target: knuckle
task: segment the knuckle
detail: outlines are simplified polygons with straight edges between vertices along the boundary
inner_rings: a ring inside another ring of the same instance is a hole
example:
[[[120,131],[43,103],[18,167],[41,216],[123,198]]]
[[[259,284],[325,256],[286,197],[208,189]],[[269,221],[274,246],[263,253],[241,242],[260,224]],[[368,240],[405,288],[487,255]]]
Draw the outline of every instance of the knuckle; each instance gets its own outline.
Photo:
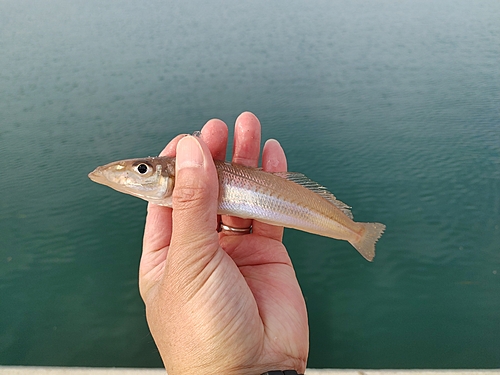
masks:
[[[172,197],[172,203],[174,208],[179,209],[185,209],[197,206],[205,201],[207,197],[207,192],[206,186],[202,185],[188,185],[184,186],[176,186],[173,192]]]

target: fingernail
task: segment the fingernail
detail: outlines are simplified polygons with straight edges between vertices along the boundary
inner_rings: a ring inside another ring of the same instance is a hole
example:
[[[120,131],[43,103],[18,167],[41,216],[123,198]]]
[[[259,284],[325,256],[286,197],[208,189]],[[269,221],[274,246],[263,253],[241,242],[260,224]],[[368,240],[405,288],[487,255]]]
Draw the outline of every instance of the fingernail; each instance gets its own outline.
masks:
[[[270,144],[276,144],[281,147],[280,142],[275,139],[271,139],[273,138],[269,139],[265,142],[265,145]]]
[[[198,168],[204,166],[204,157],[201,146],[199,142],[195,137],[188,135],[178,142],[176,154],[176,161],[177,169],[179,170],[183,168]]]

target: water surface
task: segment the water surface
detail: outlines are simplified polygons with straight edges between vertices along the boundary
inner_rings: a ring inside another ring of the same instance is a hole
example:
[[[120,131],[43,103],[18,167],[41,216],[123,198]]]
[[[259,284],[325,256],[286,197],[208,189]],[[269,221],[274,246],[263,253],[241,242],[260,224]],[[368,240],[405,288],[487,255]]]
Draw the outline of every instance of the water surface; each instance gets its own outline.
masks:
[[[0,3],[0,158],[3,162],[0,179],[0,365],[109,366],[162,366],[146,324],[143,305],[138,294],[137,275],[146,203],[89,182],[86,174],[98,165],[118,159],[154,155],[177,133],[198,131],[209,118],[218,117],[232,125],[239,112],[251,110],[261,119],[264,138],[278,138],[286,150],[291,170],[301,171],[330,188],[338,198],[351,205],[357,221],[380,221],[388,225],[373,263],[366,262],[346,243],[287,229],[285,239],[308,305],[311,331],[310,367],[365,368],[500,368],[500,33],[500,2],[490,1],[310,1],[112,1],[23,0]]]

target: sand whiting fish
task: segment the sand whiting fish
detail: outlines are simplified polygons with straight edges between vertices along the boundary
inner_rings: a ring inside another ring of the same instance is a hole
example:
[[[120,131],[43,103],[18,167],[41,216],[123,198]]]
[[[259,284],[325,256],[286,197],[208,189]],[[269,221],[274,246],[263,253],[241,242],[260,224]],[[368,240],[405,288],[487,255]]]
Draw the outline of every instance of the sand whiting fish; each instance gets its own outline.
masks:
[[[301,173],[289,172],[270,173],[259,169],[221,161],[215,161],[219,182],[219,200],[218,213],[256,220],[273,225],[288,227],[324,236],[348,241],[365,258],[370,261],[375,257],[375,244],[385,230],[385,225],[378,223],[362,223],[354,221],[349,206],[338,200],[326,188],[311,180]],[[175,158],[167,157],[150,157],[142,159],[132,159],[117,161],[97,168],[88,175],[92,181],[108,186],[118,191],[138,197],[155,204],[172,207],[172,193],[175,182]]]

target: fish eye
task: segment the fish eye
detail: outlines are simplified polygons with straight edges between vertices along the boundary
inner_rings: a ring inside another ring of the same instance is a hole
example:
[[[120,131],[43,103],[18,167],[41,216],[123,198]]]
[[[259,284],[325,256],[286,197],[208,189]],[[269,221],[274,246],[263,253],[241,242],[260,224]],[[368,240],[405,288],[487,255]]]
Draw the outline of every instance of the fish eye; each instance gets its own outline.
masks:
[[[146,174],[149,169],[148,165],[147,165],[143,163],[139,164],[136,168],[136,170],[141,174]]]

